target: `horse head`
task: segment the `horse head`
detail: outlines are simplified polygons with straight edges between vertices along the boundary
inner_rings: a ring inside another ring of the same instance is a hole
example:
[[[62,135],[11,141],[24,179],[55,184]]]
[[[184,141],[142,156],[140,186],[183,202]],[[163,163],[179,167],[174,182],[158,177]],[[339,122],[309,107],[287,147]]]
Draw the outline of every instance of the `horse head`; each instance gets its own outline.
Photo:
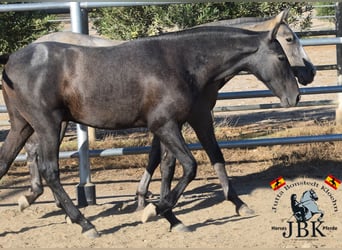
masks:
[[[310,198],[315,201],[319,200],[318,199],[318,197],[316,193],[313,189],[311,189],[309,190],[310,196]]]
[[[253,66],[249,70],[271,90],[280,100],[283,107],[288,107],[295,106],[300,100],[299,90],[296,79],[290,65],[285,53],[277,39],[277,34],[282,23],[280,19],[273,24],[273,28],[268,32],[264,33],[264,37],[255,53]]]
[[[285,9],[277,15],[269,18],[250,17],[233,19],[227,20],[223,20],[206,24],[204,24],[210,26],[217,25],[232,26],[254,31],[267,31],[272,30],[274,26],[278,23],[280,23],[279,31],[277,33],[277,39],[281,45],[288,59],[293,71],[295,75],[298,79],[299,83],[306,85],[312,82],[316,73],[316,70],[314,66],[311,62],[304,49],[299,39],[289,26],[287,20],[289,14],[289,10]]]
[[[277,39],[281,45],[287,57],[296,77],[297,77],[300,84],[306,85],[312,82],[316,73],[316,69],[310,60],[302,46],[300,41],[296,34],[291,30],[287,22],[287,18],[288,16],[289,10],[284,10],[275,17],[273,21],[280,20],[281,24],[278,31],[277,35]]]

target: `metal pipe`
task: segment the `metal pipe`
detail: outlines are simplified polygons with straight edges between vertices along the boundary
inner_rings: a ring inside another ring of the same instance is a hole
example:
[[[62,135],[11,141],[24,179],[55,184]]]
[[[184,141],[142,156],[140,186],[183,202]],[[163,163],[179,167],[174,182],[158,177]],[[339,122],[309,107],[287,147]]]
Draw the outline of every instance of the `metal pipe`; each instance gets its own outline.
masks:
[[[301,44],[304,46],[312,46],[329,45],[333,45],[342,44],[342,37],[332,37],[330,38],[320,38],[304,39],[300,39]]]
[[[220,148],[247,148],[261,146],[272,146],[276,145],[297,144],[323,142],[342,141],[342,134],[330,134],[326,135],[307,136],[289,137],[270,138],[254,139],[235,140],[227,141],[222,141],[218,143]],[[115,148],[108,149],[98,150],[89,150],[89,157],[103,157],[118,156],[129,155],[146,154],[150,152],[151,148],[150,146],[146,146],[142,147]],[[78,158],[80,154],[76,151],[68,151],[66,152],[60,152],[59,157],[61,159]],[[200,143],[187,144],[190,150],[203,150],[203,149]],[[15,160],[16,161],[26,161],[26,154],[19,154]]]
[[[96,198],[95,185],[91,183],[91,176],[89,156],[89,146],[87,126],[81,124],[77,124],[77,135],[79,162],[79,173],[80,181],[76,188],[77,202],[79,206],[84,206],[96,204]],[[70,12],[72,28],[72,32],[79,33],[84,33],[81,31],[86,31],[86,28],[81,24],[84,24],[80,4],[79,2],[70,2]],[[88,25],[88,22],[85,23]]]
[[[0,4],[0,12],[11,12],[32,11],[36,11],[54,9],[69,9],[70,7],[70,3],[68,2],[45,2],[43,3],[34,3],[6,4]]]
[[[216,112],[226,112],[239,111],[254,110],[258,110],[263,109],[261,110],[271,109],[275,109],[284,108],[279,104],[281,103],[273,103],[269,104],[239,105],[219,106],[214,107],[213,111]],[[296,107],[306,107],[315,106],[338,105],[338,101],[328,100],[321,100],[319,101],[313,101],[299,102]]]
[[[77,132],[78,150],[80,155],[79,159],[80,177],[80,184],[84,185],[85,184],[89,182],[90,182],[90,169],[89,158],[88,147],[89,143],[88,142],[88,138],[87,127],[83,125],[79,124],[77,124]],[[71,2],[70,5],[70,14],[72,22],[71,21],[72,28],[72,32],[78,33],[82,33],[82,16],[81,12],[80,3],[78,2]]]
[[[17,12],[26,11],[37,11],[41,10],[62,9],[69,9],[72,3],[68,2],[42,2],[40,3],[31,3],[9,4],[0,4],[0,12],[9,12],[13,11]],[[158,5],[175,4],[190,3],[194,3],[194,0],[171,1],[151,1],[148,0],[144,1],[126,1],[104,2],[79,2],[81,8],[90,8],[113,7],[138,6],[147,5]],[[196,2],[207,2],[209,1],[203,0],[202,0]],[[215,1],[218,2],[224,2],[223,0],[221,1]]]
[[[257,90],[255,91],[248,91],[226,92],[222,92],[218,93],[218,97],[217,100],[234,99],[258,98],[267,97],[272,97],[275,95],[269,90]],[[300,94],[303,95],[320,94],[335,93],[342,92],[342,87],[341,85],[338,85],[334,86],[318,87],[300,88]]]

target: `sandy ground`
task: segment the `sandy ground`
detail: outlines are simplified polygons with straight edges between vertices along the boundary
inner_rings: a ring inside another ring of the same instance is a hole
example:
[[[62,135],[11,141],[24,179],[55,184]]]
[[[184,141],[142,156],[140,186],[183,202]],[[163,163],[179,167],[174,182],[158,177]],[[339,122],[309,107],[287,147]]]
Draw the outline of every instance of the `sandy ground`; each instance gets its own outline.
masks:
[[[29,184],[27,169],[11,172],[2,180],[0,190],[0,247],[37,247],[44,248],[89,247],[104,248],[125,247],[174,248],[191,247],[214,248],[222,247],[226,248],[249,247],[291,248],[326,247],[333,248],[342,246],[341,232],[342,228],[341,214],[342,208],[342,188],[335,190],[323,182],[327,175],[332,174],[338,178],[342,179],[342,170],[338,161],[324,161],[313,163],[304,163],[300,166],[295,165],[285,166],[273,164],[271,159],[242,161],[237,158],[227,160],[227,168],[238,193],[243,200],[255,211],[255,216],[241,217],[237,215],[233,206],[230,202],[224,200],[218,180],[209,163],[200,165],[197,178],[189,186],[174,210],[176,214],[192,231],[187,233],[169,232],[168,223],[161,217],[145,224],[141,223],[141,212],[135,212],[135,191],[143,169],[139,168],[127,169],[104,169],[98,168],[92,172],[92,180],[96,185],[97,205],[81,208],[81,212],[94,224],[102,236],[97,239],[87,239],[81,235],[81,228],[77,225],[65,223],[65,214],[54,205],[50,190],[46,188],[45,192],[34,205],[23,212],[19,212],[16,203],[21,194],[27,190]],[[292,215],[290,196],[295,193],[299,201],[303,192],[312,189],[316,192],[318,199],[316,203],[319,209],[324,211],[323,221],[319,222],[316,215],[305,223],[297,223]],[[315,64],[336,63],[335,46],[323,46],[321,47],[307,47],[306,50]],[[78,173],[74,171],[61,172],[62,182],[69,195],[75,200],[75,186],[78,181]],[[223,91],[238,90],[261,89],[261,83],[251,83],[250,76],[238,79]],[[327,86],[336,84],[336,71],[331,71],[319,72],[312,86]],[[274,192],[268,183],[280,176],[284,177],[286,185]],[[157,195],[159,191],[159,177],[157,173],[151,185],[151,192]],[[326,113],[319,113],[319,118],[334,119],[333,107],[325,109]],[[262,154],[266,150],[272,150],[272,147],[249,149],[256,154]],[[246,111],[242,113],[234,113],[238,125],[239,117],[254,117]],[[296,112],[296,119],[301,119],[310,113]],[[336,94],[319,97],[321,98],[336,99]],[[245,100],[240,100],[239,104],[244,104]],[[227,159],[229,153],[224,150]],[[262,101],[272,102],[267,99]]]

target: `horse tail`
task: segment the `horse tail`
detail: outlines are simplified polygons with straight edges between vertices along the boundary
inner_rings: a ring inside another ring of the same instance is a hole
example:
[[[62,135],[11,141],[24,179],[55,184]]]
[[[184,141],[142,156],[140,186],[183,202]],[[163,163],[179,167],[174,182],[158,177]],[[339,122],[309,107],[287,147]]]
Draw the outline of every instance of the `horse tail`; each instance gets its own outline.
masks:
[[[6,64],[9,59],[10,54],[3,54],[1,55],[0,56],[0,64],[2,65]]]

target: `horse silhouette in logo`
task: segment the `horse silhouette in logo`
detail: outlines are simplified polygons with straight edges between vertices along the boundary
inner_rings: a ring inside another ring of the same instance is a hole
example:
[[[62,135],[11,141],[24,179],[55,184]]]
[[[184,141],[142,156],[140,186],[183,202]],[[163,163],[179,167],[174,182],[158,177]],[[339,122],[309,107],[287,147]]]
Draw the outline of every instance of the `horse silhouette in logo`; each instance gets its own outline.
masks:
[[[318,205],[317,207],[316,201],[318,200],[318,196],[317,195],[313,189],[311,189],[304,192],[300,200],[300,202],[297,201],[297,195],[292,193],[291,198],[291,205],[293,213],[293,216],[296,218],[297,222],[303,222],[307,221],[312,218],[314,214],[320,214],[320,216],[316,220],[321,221],[324,215],[323,211],[319,210]]]

